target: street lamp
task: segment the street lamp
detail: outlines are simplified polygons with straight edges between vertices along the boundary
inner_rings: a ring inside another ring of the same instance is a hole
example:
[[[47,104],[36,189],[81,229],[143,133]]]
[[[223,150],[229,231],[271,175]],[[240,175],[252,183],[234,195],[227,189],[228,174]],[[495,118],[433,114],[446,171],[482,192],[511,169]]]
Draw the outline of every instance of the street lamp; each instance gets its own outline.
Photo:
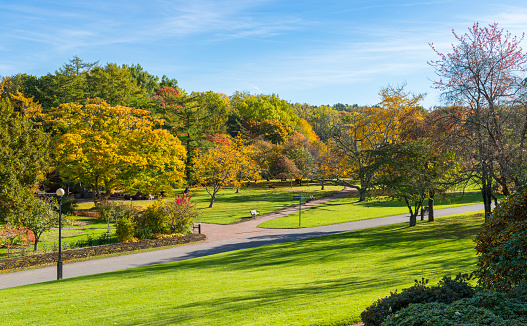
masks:
[[[65,192],[62,188],[58,188],[60,189],[57,189],[56,194],[59,198],[59,235],[58,239],[59,241],[58,245],[59,249],[58,253],[57,270],[57,280],[63,279],[62,278],[62,266],[63,264],[61,258],[61,226],[62,228],[61,213],[62,199],[65,193]]]

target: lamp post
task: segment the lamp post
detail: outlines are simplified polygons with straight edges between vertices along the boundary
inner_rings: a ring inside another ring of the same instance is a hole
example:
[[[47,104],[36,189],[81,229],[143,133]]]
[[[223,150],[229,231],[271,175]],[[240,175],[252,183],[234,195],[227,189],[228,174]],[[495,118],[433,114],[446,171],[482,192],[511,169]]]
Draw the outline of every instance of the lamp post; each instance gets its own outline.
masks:
[[[65,193],[65,192],[62,188],[58,188],[60,189],[57,189],[56,194],[59,198],[59,234],[58,238],[59,242],[58,243],[58,250],[57,273],[57,280],[63,279],[62,278],[62,266],[63,264],[61,258],[61,226],[62,228],[61,213],[62,199]]]

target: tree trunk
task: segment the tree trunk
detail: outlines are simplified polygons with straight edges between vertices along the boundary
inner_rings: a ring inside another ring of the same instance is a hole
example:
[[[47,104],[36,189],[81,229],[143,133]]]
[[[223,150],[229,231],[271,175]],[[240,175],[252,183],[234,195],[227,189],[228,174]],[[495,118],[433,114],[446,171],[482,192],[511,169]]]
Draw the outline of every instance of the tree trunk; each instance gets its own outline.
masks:
[[[36,252],[37,252],[38,248],[39,237],[38,239],[35,235],[34,246],[33,251]]]
[[[215,200],[216,193],[214,192],[211,196],[211,200],[208,208],[212,208]]]
[[[417,216],[419,212],[419,207],[417,206],[415,210],[415,213],[412,209],[412,207],[408,199],[405,198],[405,201],[409,210],[410,214],[410,218],[409,225],[411,227],[416,226],[417,222]]]
[[[434,220],[434,200],[433,198],[429,198],[428,201],[428,220],[429,222],[433,222]]]
[[[359,202],[364,201],[366,198],[366,189],[365,189],[361,187],[360,189],[359,187]]]
[[[322,179],[321,182],[321,190],[324,190],[324,179]]]

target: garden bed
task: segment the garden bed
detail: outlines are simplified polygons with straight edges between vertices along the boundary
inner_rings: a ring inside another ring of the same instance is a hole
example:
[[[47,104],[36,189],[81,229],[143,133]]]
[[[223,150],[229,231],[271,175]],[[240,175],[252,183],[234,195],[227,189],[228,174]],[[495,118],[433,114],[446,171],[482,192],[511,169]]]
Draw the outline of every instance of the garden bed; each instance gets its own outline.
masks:
[[[190,234],[180,237],[175,237],[160,239],[149,239],[131,243],[121,243],[68,250],[62,251],[62,260],[64,261],[80,259],[104,255],[127,252],[152,248],[179,245],[205,240],[206,236],[202,234]],[[58,261],[58,251],[51,253],[45,253],[12,258],[8,258],[0,260],[0,270],[12,270],[54,263]]]

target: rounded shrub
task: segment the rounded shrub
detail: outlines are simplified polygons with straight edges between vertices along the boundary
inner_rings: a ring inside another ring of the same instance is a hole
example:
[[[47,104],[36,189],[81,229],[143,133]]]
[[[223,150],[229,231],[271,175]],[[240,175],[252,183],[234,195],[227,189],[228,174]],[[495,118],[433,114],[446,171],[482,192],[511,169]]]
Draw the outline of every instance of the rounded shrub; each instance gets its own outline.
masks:
[[[439,282],[437,286],[429,287],[427,285],[428,281],[423,278],[420,281],[416,280],[414,286],[404,289],[399,294],[396,290],[387,297],[378,300],[368,307],[361,314],[361,318],[366,326],[377,326],[384,325],[383,323],[388,316],[396,315],[400,310],[405,308],[412,304],[433,303],[431,302],[442,303],[450,303],[463,298],[469,298],[473,296],[475,291],[471,285],[467,283],[472,277],[472,275],[464,274],[458,274],[454,279],[447,277],[443,277]]]

